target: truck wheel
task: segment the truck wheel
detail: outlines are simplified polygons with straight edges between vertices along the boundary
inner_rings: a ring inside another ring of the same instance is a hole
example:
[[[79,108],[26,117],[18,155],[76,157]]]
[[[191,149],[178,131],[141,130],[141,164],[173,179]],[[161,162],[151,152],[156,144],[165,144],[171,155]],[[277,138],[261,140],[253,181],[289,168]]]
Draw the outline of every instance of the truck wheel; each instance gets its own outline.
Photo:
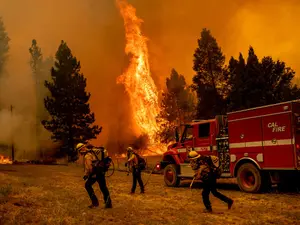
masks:
[[[166,166],[164,170],[164,180],[166,185],[170,187],[178,187],[180,183],[180,177],[179,179],[177,169],[175,164],[170,164]]]
[[[262,181],[262,176],[259,170],[254,165],[250,163],[247,163],[240,166],[237,173],[237,179],[238,185],[241,190],[246,192],[255,193],[260,192],[263,186]]]

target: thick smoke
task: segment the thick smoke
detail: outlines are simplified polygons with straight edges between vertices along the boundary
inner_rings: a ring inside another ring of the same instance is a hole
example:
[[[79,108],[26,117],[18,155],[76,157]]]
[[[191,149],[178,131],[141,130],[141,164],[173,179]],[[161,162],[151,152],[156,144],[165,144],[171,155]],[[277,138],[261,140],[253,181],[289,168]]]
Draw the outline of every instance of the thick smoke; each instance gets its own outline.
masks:
[[[66,0],[62,1],[54,0],[33,0],[29,1],[19,0],[0,0],[0,15],[2,16],[11,40],[10,45],[10,57],[7,68],[10,77],[1,82],[1,100],[6,102],[6,110],[12,103],[17,109],[27,108],[20,113],[20,118],[15,121],[15,133],[21,134],[23,149],[31,149],[33,135],[29,132],[24,132],[26,125],[20,125],[20,121],[24,121],[24,115],[32,115],[34,106],[31,75],[29,65],[29,55],[28,51],[32,38],[36,39],[43,52],[44,56],[54,55],[61,40],[65,40],[73,51],[74,55],[81,61],[82,69],[88,80],[88,89],[91,93],[91,109],[95,112],[97,123],[103,127],[103,131],[94,143],[98,145],[110,143],[111,148],[117,148],[118,143],[130,143],[134,139],[129,117],[131,117],[127,97],[122,86],[116,84],[116,77],[122,74],[127,65],[128,60],[124,53],[125,46],[123,21],[113,0]],[[221,0],[217,1],[191,0],[187,1],[177,0],[127,0],[137,8],[137,15],[144,20],[143,31],[149,39],[150,61],[157,85],[163,89],[165,77],[169,75],[172,67],[185,76],[189,84],[193,75],[192,66],[193,53],[196,47],[202,28],[207,27],[217,39],[228,60],[231,55],[237,56],[240,51],[246,54],[249,44],[253,46],[259,56],[270,55],[285,61],[296,71],[300,70],[297,60],[300,54],[297,50],[299,46],[300,31],[299,26],[300,2],[295,0],[261,0],[251,1],[235,0],[229,1]],[[1,123],[3,132],[0,136],[8,136],[11,123],[4,118]],[[9,110],[3,118],[9,117]]]
[[[50,139],[50,135],[43,127],[40,122],[36,120],[36,114],[44,113],[44,109],[42,103],[36,104],[35,82],[30,71],[18,71],[18,73],[14,72],[6,66],[10,59],[9,54],[4,63],[0,75],[0,104],[1,108],[0,113],[0,124],[1,130],[0,135],[1,153],[11,156],[11,152],[12,146],[14,146],[15,152],[15,159],[37,159],[51,154],[50,150],[55,146]],[[46,96],[46,89],[40,87],[37,91],[41,98],[40,101]],[[44,69],[48,71],[45,77],[49,77],[50,73],[50,69],[49,65],[44,65],[48,67]],[[39,139],[36,138],[36,133],[38,127],[38,131]],[[1,56],[3,52],[0,51]]]

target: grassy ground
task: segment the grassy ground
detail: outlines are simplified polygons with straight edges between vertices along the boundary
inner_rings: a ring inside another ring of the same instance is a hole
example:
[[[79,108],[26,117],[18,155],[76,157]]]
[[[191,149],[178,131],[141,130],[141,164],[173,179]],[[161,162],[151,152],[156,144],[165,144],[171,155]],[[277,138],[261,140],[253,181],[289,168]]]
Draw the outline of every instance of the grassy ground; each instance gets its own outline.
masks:
[[[236,200],[232,210],[228,210],[224,203],[213,197],[211,199],[215,212],[212,214],[202,213],[203,209],[200,184],[195,184],[195,188],[191,191],[188,187],[189,183],[184,184],[182,188],[168,188],[164,186],[162,175],[153,175],[146,187],[146,194],[142,195],[138,192],[133,196],[128,194],[131,186],[131,177],[122,172],[117,172],[107,180],[114,208],[105,210],[101,207],[92,210],[87,208],[90,202],[84,188],[84,182],[82,178],[82,168],[77,166],[12,165],[11,165],[0,165],[0,225],[5,224],[115,224],[194,224],[260,224],[300,224],[300,195],[287,193],[249,194],[240,192],[234,184],[219,184],[220,191]],[[102,200],[102,196],[97,185],[94,185],[98,198]],[[148,174],[143,174],[144,180],[147,180]]]

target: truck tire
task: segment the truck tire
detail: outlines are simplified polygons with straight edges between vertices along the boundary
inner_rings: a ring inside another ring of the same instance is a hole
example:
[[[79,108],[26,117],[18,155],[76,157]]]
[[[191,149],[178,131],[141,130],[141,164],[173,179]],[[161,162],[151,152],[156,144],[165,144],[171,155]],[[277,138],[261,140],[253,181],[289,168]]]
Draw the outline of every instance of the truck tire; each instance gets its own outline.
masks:
[[[178,187],[180,183],[180,178],[178,176],[178,170],[176,165],[174,164],[170,164],[166,166],[164,170],[164,178],[165,184],[169,187]]]
[[[245,163],[238,168],[237,177],[237,182],[240,189],[245,192],[253,193],[257,193],[261,191],[263,187],[262,176],[262,175],[258,168],[251,163]]]

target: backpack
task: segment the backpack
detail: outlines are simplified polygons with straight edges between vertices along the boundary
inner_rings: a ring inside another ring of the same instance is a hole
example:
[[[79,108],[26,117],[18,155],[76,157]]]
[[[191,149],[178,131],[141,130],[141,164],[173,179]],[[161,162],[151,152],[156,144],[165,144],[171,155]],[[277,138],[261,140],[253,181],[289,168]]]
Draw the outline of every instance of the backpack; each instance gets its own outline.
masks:
[[[110,166],[111,166],[112,160],[107,154],[107,150],[103,147],[98,147],[100,148],[95,148],[91,151],[95,156],[97,160],[94,160],[92,164],[93,168],[93,170],[96,172],[94,173],[103,172],[107,172]],[[103,160],[99,160],[100,157]]]
[[[145,170],[146,168],[146,163],[145,159],[140,156],[139,154],[135,153],[134,153],[136,156],[138,160],[138,166],[140,170]]]
[[[219,158],[216,156],[209,156],[211,160],[210,166],[213,173],[217,179],[221,177],[222,172],[223,172],[221,167],[220,164]]]

